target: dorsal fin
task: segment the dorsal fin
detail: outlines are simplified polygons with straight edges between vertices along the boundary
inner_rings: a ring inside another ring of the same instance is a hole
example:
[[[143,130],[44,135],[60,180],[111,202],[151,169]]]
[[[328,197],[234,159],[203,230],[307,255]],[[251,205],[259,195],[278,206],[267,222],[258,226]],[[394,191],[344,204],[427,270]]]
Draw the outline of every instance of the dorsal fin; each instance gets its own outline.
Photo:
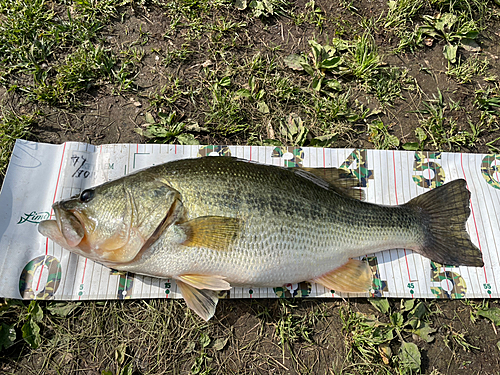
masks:
[[[295,173],[312,181],[321,186],[332,190],[340,194],[354,199],[361,200],[365,200],[365,194],[363,190],[359,188],[359,180],[351,174],[348,170],[334,167],[326,168],[311,168],[297,167],[293,169]]]

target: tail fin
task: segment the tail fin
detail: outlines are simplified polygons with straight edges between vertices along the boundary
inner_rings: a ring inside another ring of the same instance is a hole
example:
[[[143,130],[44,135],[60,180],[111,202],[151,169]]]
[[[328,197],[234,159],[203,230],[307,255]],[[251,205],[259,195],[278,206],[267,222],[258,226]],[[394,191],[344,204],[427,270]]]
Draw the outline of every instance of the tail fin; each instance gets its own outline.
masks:
[[[415,250],[428,258],[441,264],[460,266],[460,265],[481,267],[484,265],[480,251],[471,241],[465,227],[466,222],[470,214],[469,202],[471,193],[466,189],[466,180],[460,179],[446,184],[419,196],[406,203],[404,206],[418,210],[422,216],[426,229],[425,242],[421,249]]]

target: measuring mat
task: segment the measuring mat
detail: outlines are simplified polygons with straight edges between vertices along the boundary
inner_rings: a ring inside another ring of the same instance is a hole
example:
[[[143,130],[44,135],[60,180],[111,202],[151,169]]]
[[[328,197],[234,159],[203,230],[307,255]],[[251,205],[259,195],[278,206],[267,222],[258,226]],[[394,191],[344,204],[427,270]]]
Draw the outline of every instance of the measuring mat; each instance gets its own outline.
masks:
[[[174,281],[118,272],[67,251],[38,233],[37,228],[39,222],[53,217],[52,203],[75,195],[88,188],[144,168],[177,159],[211,156],[231,156],[286,167],[339,167],[347,169],[357,178],[366,194],[366,201],[386,205],[402,204],[427,191],[452,180],[464,178],[471,193],[471,214],[467,223],[467,230],[473,243],[481,250],[485,266],[481,268],[447,266],[433,262],[410,250],[398,249],[369,254],[361,258],[368,261],[373,273],[373,285],[369,294],[338,294],[319,285],[305,282],[274,288],[235,288],[221,292],[221,298],[335,297],[358,296],[418,298],[499,298],[500,258],[499,253],[500,231],[500,155],[343,149],[240,146],[199,146],[124,144],[95,146],[76,142],[53,145],[17,140],[0,196],[0,297],[23,299],[44,299],[67,300],[152,298],[182,298]]]

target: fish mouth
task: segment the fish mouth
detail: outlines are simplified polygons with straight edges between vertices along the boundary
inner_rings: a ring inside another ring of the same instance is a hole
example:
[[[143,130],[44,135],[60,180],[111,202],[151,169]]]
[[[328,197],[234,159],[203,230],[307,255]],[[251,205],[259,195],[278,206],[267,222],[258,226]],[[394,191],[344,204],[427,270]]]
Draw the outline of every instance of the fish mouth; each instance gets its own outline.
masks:
[[[65,209],[60,207],[60,203],[55,203],[53,207],[55,214],[55,220],[46,220],[39,223],[38,230],[41,234],[49,238],[63,247],[69,249],[79,249],[79,246],[85,235],[85,230],[83,224],[74,213]]]

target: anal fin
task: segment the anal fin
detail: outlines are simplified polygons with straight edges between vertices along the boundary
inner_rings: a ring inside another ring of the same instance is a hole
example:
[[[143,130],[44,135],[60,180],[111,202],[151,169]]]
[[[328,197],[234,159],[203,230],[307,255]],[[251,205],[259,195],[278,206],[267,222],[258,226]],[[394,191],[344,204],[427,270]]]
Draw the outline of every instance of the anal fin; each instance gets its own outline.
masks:
[[[359,260],[350,259],[347,263],[323,275],[312,280],[313,282],[321,284],[327,288],[338,292],[365,293],[369,290],[372,285],[372,273],[368,264]]]

